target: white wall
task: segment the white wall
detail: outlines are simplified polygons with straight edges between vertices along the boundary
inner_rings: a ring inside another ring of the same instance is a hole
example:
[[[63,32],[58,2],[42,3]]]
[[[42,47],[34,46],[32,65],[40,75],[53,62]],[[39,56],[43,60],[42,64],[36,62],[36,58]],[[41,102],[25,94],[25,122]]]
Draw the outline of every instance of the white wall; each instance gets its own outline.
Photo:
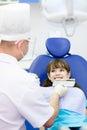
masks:
[[[87,42],[87,21],[86,21],[82,23],[77,23],[77,24],[74,35],[70,37],[66,36],[64,29],[62,26],[62,24],[60,24],[54,27],[55,26],[52,26],[48,25],[47,21],[46,21],[41,12],[41,8],[40,3],[38,4],[31,4],[31,26],[32,36],[30,45],[29,49],[29,53],[27,55],[20,63],[21,66],[25,68],[29,68],[30,64],[31,64],[33,59],[40,54],[45,53],[46,53],[45,42],[45,41],[47,38],[48,37],[52,37],[50,36],[56,37],[56,36],[60,37],[64,37],[68,38],[71,42],[71,46],[70,53],[74,54],[78,54],[82,56],[86,59],[87,59],[87,50],[86,46]]]

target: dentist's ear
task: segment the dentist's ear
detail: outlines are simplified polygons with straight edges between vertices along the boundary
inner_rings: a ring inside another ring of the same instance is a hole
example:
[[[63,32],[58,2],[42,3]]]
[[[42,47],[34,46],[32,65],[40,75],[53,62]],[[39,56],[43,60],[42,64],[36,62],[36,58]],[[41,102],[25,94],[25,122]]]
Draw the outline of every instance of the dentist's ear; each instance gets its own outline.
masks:
[[[15,43],[19,49],[22,45],[23,45],[24,41],[25,40],[21,40],[16,42]]]
[[[17,41],[16,44],[17,48],[20,53],[23,59],[24,56],[23,47],[24,40],[19,40],[21,41]]]

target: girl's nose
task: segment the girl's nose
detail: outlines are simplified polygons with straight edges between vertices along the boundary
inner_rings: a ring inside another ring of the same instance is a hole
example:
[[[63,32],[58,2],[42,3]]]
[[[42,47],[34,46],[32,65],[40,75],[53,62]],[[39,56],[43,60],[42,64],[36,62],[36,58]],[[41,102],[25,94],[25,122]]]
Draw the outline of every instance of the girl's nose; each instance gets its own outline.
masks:
[[[58,75],[59,77],[60,73],[59,71],[58,71],[56,71],[56,75]]]

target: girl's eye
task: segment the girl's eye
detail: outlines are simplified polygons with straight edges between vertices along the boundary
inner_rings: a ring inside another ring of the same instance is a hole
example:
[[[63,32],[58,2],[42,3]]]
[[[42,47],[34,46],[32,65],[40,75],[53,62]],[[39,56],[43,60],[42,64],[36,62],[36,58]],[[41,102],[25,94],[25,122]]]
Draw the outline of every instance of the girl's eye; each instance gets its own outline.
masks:
[[[55,70],[51,70],[51,72],[55,72]]]
[[[60,69],[60,71],[65,71],[62,69]]]
[[[61,72],[65,71],[65,69],[60,69]]]

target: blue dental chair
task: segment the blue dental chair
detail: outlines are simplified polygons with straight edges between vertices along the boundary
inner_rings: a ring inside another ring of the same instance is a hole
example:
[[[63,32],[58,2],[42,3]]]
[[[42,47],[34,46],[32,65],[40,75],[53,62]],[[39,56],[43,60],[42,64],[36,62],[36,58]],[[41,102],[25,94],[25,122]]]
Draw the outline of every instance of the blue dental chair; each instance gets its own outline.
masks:
[[[30,72],[37,74],[40,79],[41,86],[43,82],[47,77],[46,70],[46,69],[49,62],[54,59],[62,59],[66,61],[70,66],[71,72],[71,77],[76,79],[76,83],[77,81],[78,85],[80,85],[86,96],[87,98],[87,61],[82,57],[76,54],[72,54],[69,52],[70,50],[71,45],[69,40],[66,38],[61,38],[63,37],[59,38],[48,38],[46,41],[46,47],[49,54],[48,55],[46,54],[43,55],[43,54],[37,57],[32,63],[30,67],[27,71]],[[71,129],[74,130],[78,130],[78,128],[73,128],[75,129]],[[28,128],[27,130],[29,130]]]
[[[71,77],[76,79],[76,82],[80,85],[86,96],[87,98],[87,61],[82,57],[76,54],[70,54],[70,47],[71,45],[69,40],[65,38],[48,38],[46,41],[46,46],[47,50],[49,53],[49,55],[41,55],[36,58],[33,62],[30,67],[27,71],[30,72],[37,74],[39,76],[41,84],[42,86],[43,81],[47,78],[46,69],[47,66],[50,61],[57,58],[58,59],[62,59],[66,61],[67,61],[70,66],[71,72]]]

